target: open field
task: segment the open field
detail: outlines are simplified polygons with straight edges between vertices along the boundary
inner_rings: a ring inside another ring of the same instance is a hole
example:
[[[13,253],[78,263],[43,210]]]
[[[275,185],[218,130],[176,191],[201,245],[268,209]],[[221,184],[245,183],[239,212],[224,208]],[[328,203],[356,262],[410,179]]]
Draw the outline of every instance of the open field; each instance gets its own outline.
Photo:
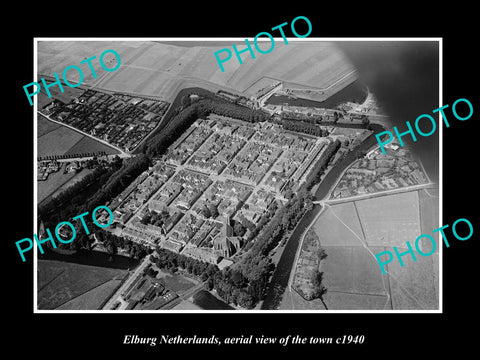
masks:
[[[61,126],[56,129],[45,134],[45,135],[38,137],[38,149],[37,156],[41,157],[45,156],[54,155],[62,155],[66,153],[69,149],[82,139],[85,136],[80,133],[64,126]]]
[[[73,98],[78,97],[85,91],[79,88],[73,88],[68,86],[62,81],[63,92],[62,93],[58,85],[50,87],[49,90],[51,97],[48,96],[45,90],[41,81],[41,75],[38,79],[41,85],[41,89],[40,93],[36,95],[37,101],[38,109],[41,109],[50,103],[55,99],[57,99],[65,103],[70,102]],[[47,85],[51,83],[56,80],[53,78],[45,78]],[[74,71],[69,71],[68,74],[69,75],[77,72]],[[73,81],[71,83],[73,84],[77,81]],[[60,79],[62,74],[59,74]]]
[[[181,302],[172,308],[172,310],[202,310],[202,308],[198,306],[187,300],[182,300]]]
[[[406,241],[414,241],[421,233],[419,217],[418,192],[415,191],[392,195],[357,201],[355,203],[368,245],[373,246],[400,246],[404,245]]]
[[[69,128],[52,122],[40,115],[38,117],[38,151],[37,156],[80,154],[90,152],[99,152],[104,151],[108,154],[118,154],[117,150]],[[64,163],[58,172],[49,174],[47,181],[37,181],[38,187],[38,194],[37,198],[39,203],[60,189],[64,189],[85,176],[92,171],[88,169],[84,169],[78,174],[71,173],[63,174],[66,162]]]
[[[440,237],[439,232],[432,233],[433,230],[439,228],[441,224],[439,222],[439,208],[438,204],[439,200],[439,189],[425,189],[418,191],[420,211],[421,234],[429,234],[433,236],[436,241],[437,249],[435,253],[431,256],[433,272],[433,277],[432,281],[435,289],[436,294],[439,294],[439,290],[438,286],[439,282],[439,267],[433,265],[439,263],[439,248],[443,245],[443,241]],[[420,247],[422,251],[428,253],[431,248],[429,243],[426,249],[424,247],[424,243],[420,241]]]
[[[38,190],[37,195],[38,203],[42,202],[46,198],[52,194],[76,175],[72,173],[63,174],[64,168],[65,170],[66,163],[62,163],[59,171],[54,173],[49,174],[47,181],[37,181]]]
[[[336,247],[324,247],[327,257],[321,262],[320,271],[324,273],[323,282],[329,292],[334,291],[348,293],[359,293],[371,295],[386,295],[387,291],[383,281],[381,271],[374,257],[370,254],[368,250],[362,247],[355,247],[348,246]]]
[[[431,310],[438,309],[439,287],[439,270],[438,239],[436,252],[432,256],[424,257],[418,255],[415,263],[410,256],[401,257],[405,264],[402,268],[396,258],[386,268],[387,273],[383,275],[374,255],[386,250],[393,252],[392,246],[397,246],[400,253],[407,250],[405,243],[408,239],[412,245],[417,236],[423,233],[430,234],[438,222],[438,199],[434,191],[428,189],[431,196],[424,190],[408,192],[330,206],[317,220],[313,227],[319,237],[327,256],[321,263],[320,270],[323,274],[323,282],[328,292],[322,297],[328,309],[345,310],[349,309],[406,310]],[[429,252],[432,245],[427,241],[420,243],[424,252]],[[284,306],[292,306],[292,297],[285,295]],[[310,304],[297,303],[293,306],[321,309]],[[361,241],[364,237],[363,231],[366,235],[366,248]]]
[[[85,68],[84,84],[99,86],[106,89],[154,95],[168,100],[181,80],[199,79],[218,86],[238,91],[244,91],[261,77],[266,76],[291,83],[314,88],[326,88],[353,70],[352,64],[332,42],[299,42],[292,39],[287,46],[282,40],[275,41],[275,47],[270,54],[256,54],[256,58],[252,59],[249,54],[242,55],[243,65],[234,58],[224,63],[225,72],[221,71],[214,55],[215,51],[228,46],[212,43],[213,46],[205,46],[205,41],[201,42],[202,46],[178,46],[164,42],[112,41],[105,42],[99,41],[43,41],[38,43],[38,73],[51,76],[54,72],[61,73],[65,67],[76,64],[93,55],[97,55],[97,60],[93,63],[99,77],[95,80],[89,70]],[[118,52],[121,58],[121,67],[113,72],[106,73],[98,62],[98,56],[106,49],[113,49]],[[75,72],[71,70],[71,82],[75,81]],[[240,44],[239,49],[246,47]]]
[[[120,154],[119,151],[107,145],[87,136],[85,136],[67,151],[64,153],[67,155],[73,154],[92,153],[90,152],[97,153],[104,152],[108,155]]]
[[[36,96],[38,109],[42,109],[47,105],[51,103],[54,99],[53,98],[49,98],[42,88],[42,89]],[[29,91],[34,91],[30,89]],[[34,101],[33,97],[32,100],[33,101]]]
[[[76,182],[80,180],[85,176],[93,171],[93,170],[85,168],[79,173],[75,174],[71,173],[63,174],[67,162],[65,162],[59,171],[55,173],[49,174],[47,181],[37,181],[38,190],[37,194],[38,204],[39,204],[43,201],[50,196],[55,196],[57,192],[62,191]]]
[[[119,154],[119,151],[94,139],[69,128],[51,121],[40,115],[38,115],[38,134],[37,132],[38,140],[38,151],[37,156],[80,154],[90,152],[99,152],[104,151],[108,154]]]
[[[439,225],[438,188],[433,189],[423,189],[418,191],[419,203],[420,208],[421,232],[423,234],[431,234],[434,238],[438,240],[439,232],[433,233],[432,235],[432,230],[439,228],[440,224]]]
[[[182,292],[194,286],[195,284],[193,281],[179,274],[175,274],[173,275],[166,272],[160,269],[157,277],[164,281],[166,287],[175,292]]]
[[[318,235],[320,240],[320,244],[322,247],[329,246],[362,246],[361,241],[357,238],[359,237],[363,240],[363,236],[358,218],[356,215],[353,203],[346,203],[342,204],[336,205],[325,210],[313,227]]]
[[[92,297],[87,296],[72,303],[75,306],[95,306],[112,294],[107,292],[110,290],[114,291],[115,283],[105,284],[112,280],[116,280],[120,281],[128,272],[125,270],[114,269],[48,260],[38,260],[38,267],[37,271],[38,279],[38,309],[55,309],[68,302],[93,290]]]
[[[393,305],[395,309],[434,309],[438,308],[438,266],[435,265],[439,262],[438,251],[431,256],[425,257],[417,255],[414,262],[411,256],[401,257],[405,267],[401,267],[398,261],[393,261],[387,265],[389,274],[392,300]],[[403,249],[399,249],[400,253],[408,250],[405,246]],[[392,248],[385,249],[393,252]]]
[[[73,299],[63,304],[56,309],[59,310],[86,310],[84,309],[100,310],[102,306],[106,299],[110,297],[113,292],[121,285],[122,281],[121,279],[113,279],[108,281]]]
[[[37,122],[37,137],[39,138],[60,127],[61,127],[61,125],[48,120],[43,116],[39,114],[38,113]]]
[[[372,295],[349,293],[341,293],[331,291],[333,292],[327,292],[324,297],[324,300],[329,310],[391,310],[388,299],[388,295]]]

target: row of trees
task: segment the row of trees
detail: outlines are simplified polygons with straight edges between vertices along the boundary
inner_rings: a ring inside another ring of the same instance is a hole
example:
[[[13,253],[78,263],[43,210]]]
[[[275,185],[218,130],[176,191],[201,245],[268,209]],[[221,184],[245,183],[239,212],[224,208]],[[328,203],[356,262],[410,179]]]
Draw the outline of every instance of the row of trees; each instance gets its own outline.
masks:
[[[173,116],[166,126],[162,128],[159,132],[150,138],[142,148],[142,152],[150,156],[157,156],[163,154],[170,145],[198,118],[205,119],[209,114],[214,113],[219,115],[231,117],[249,122],[256,122],[268,120],[269,115],[259,110],[255,110],[241,106],[219,99],[214,100],[210,98],[203,98],[197,101],[191,102],[188,97],[184,96],[181,103],[181,111],[173,111]]]
[[[321,137],[322,136],[328,136],[328,131],[324,130],[318,126],[308,122],[296,120],[281,119],[278,123],[286,130],[294,131],[296,132],[308,134]]]
[[[287,197],[288,201],[285,205],[277,209],[271,209],[269,215],[275,215],[265,217],[263,229],[259,232],[254,233],[256,237],[249,250],[236,265],[236,270],[241,273],[245,281],[239,283],[232,279],[225,273],[217,285],[217,291],[226,301],[232,301],[232,294],[242,294],[241,299],[252,306],[264,297],[268,279],[274,268],[268,256],[272,249],[280,243],[286,241],[304,214],[312,208],[313,197],[309,190],[320,178],[329,162],[340,147],[341,143],[337,140],[329,145],[316,164],[306,181],[295,194],[290,191]],[[320,296],[326,291],[321,282],[321,274],[316,274],[314,284],[316,297]],[[245,292],[250,295],[246,302]],[[324,257],[324,251],[318,255]]]
[[[330,123],[336,123],[342,116],[341,112],[334,111],[333,114],[317,115],[298,113],[290,112],[287,114],[282,115],[282,119],[285,120],[301,121],[313,124],[319,124],[327,122]]]
[[[341,146],[341,143],[338,139],[333,142],[329,143],[321,156],[314,167],[311,171],[306,177],[305,186],[307,189],[311,189],[312,186],[320,181],[321,176],[324,172],[332,159]]]
[[[210,291],[213,287],[214,281],[214,275],[220,271],[216,265],[211,264],[164,249],[157,246],[156,250],[157,256],[151,256],[150,260],[160,268],[164,268],[174,273],[180,268],[195,276],[199,276],[202,281],[206,281]]]
[[[78,153],[73,154],[53,155],[41,156],[37,158],[38,161],[55,160],[59,159],[76,158],[90,157],[97,156],[102,156],[106,155],[106,151],[97,151],[99,152]]]
[[[113,198],[119,194],[138,176],[150,166],[150,158],[142,154],[126,160],[123,164],[121,159],[114,161],[110,164],[109,168],[101,167],[94,169],[92,173],[88,174],[81,180],[69,187],[46,203],[39,207],[39,214],[47,227],[53,226],[62,221],[66,221],[86,211],[90,211],[100,205],[104,205]]]
[[[67,188],[60,193],[49,200],[39,205],[38,210],[39,215],[47,225],[53,224],[55,226],[58,222],[67,220],[72,217],[69,215],[73,212],[75,216],[84,212],[84,207],[82,193],[86,188],[95,184],[99,184],[102,179],[106,178],[113,173],[114,169],[109,169],[102,167],[100,167],[95,169],[90,173],[84,176],[83,178]]]

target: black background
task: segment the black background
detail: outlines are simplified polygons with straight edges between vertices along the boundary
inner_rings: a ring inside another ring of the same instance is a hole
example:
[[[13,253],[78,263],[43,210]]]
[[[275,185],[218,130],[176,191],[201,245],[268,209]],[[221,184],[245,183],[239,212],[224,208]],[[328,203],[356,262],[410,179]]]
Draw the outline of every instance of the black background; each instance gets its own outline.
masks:
[[[126,357],[143,353],[181,355],[188,351],[196,354],[229,356],[240,352],[295,355],[308,351],[315,358],[328,353],[339,355],[345,352],[386,357],[399,353],[403,356],[416,356],[447,348],[458,349],[461,355],[474,344],[475,334],[471,329],[476,301],[475,259],[479,232],[478,217],[471,206],[478,198],[476,184],[478,111],[478,95],[472,91],[478,76],[473,14],[475,10],[456,2],[444,10],[440,8],[421,9],[405,2],[390,2],[379,8],[367,3],[352,6],[337,2],[328,6],[323,3],[311,5],[293,3],[271,6],[265,11],[243,4],[225,3],[218,5],[203,3],[194,7],[185,2],[169,8],[162,4],[148,5],[132,3],[110,4],[103,9],[94,3],[68,7],[47,4],[16,10],[21,16],[16,25],[6,22],[12,14],[4,14],[3,32],[6,48],[2,55],[7,83],[3,83],[2,124],[3,144],[2,179],[4,193],[3,210],[3,273],[4,327],[8,334],[5,343],[17,351],[31,351],[54,358],[82,355]],[[179,37],[226,36],[251,37],[300,15],[308,17],[313,27],[312,37],[443,37],[443,104],[452,104],[457,98],[467,98],[473,103],[474,116],[465,122],[453,120],[449,129],[443,128],[443,224],[451,224],[458,218],[468,218],[474,225],[475,232],[472,238],[464,242],[453,240],[449,249],[444,248],[443,286],[444,314],[121,314],[33,314],[33,267],[31,255],[22,263],[15,246],[15,241],[33,235],[33,108],[28,105],[22,86],[33,81],[33,37]],[[283,347],[276,345],[252,346],[126,346],[122,344],[124,334],[157,337],[163,334],[209,336],[214,334],[220,337],[245,335],[338,337],[344,335],[365,335],[364,345],[302,345]]]

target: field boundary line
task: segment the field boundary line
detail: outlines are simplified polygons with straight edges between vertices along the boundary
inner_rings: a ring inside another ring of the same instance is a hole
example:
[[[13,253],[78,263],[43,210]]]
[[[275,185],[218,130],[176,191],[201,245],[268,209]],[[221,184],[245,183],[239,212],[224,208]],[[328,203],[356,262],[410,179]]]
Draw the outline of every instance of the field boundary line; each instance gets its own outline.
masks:
[[[400,285],[401,283],[397,278],[390,273],[390,272],[386,271],[386,273],[390,276],[395,280],[396,280],[399,285],[399,288],[416,302],[424,309],[428,309],[428,307],[421,301],[417,299],[407,290],[402,286]],[[363,240],[347,225],[339,218],[333,210],[332,211],[332,212],[337,219],[347,228],[361,241],[363,245],[375,260],[376,261],[375,255],[372,252]],[[390,293],[387,293],[388,295],[390,298]],[[383,280],[383,282],[385,288],[385,284]],[[360,220],[360,224],[361,226],[361,222]]]
[[[66,271],[66,269],[62,269],[60,272],[49,281],[40,288],[37,289],[37,294],[44,288],[51,283],[60,276]]]
[[[389,297],[388,293],[386,294],[380,294],[364,293],[352,292],[344,291],[328,290],[328,292],[333,293],[339,293],[357,295],[363,295],[381,297]]]
[[[65,301],[57,306],[53,309],[51,310],[56,310],[61,306],[93,290],[111,281],[121,281],[121,279],[117,279],[113,278],[112,279],[108,279],[101,283],[81,293],[76,296],[69,299],[70,300]],[[93,310],[95,310],[94,308]]]

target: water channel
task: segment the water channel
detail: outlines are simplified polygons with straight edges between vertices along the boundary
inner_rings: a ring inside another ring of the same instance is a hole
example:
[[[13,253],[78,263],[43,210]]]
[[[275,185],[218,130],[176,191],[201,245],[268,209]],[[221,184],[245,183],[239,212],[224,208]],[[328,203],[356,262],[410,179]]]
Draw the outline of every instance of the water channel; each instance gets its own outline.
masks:
[[[284,95],[274,95],[269,98],[266,103],[274,105],[281,105],[287,103],[291,106],[316,107],[321,108],[334,109],[339,105],[348,101],[358,103],[360,104],[364,102],[368,94],[366,86],[358,79],[323,101],[317,101],[300,98],[294,98]]]
[[[271,279],[268,290],[261,307],[262,310],[276,310],[280,304],[283,295],[288,285],[289,280],[298,246],[303,233],[321,210],[323,208],[319,205],[314,205],[314,207],[304,215],[295,229],[288,241]],[[357,159],[359,153],[366,152],[378,143],[375,137],[376,133],[383,131],[383,127],[376,124],[370,124],[371,127],[374,132],[367,138],[353,151],[349,152],[344,158],[331,169],[322,181],[315,194],[314,200],[322,200],[328,193],[330,189],[345,169]]]

